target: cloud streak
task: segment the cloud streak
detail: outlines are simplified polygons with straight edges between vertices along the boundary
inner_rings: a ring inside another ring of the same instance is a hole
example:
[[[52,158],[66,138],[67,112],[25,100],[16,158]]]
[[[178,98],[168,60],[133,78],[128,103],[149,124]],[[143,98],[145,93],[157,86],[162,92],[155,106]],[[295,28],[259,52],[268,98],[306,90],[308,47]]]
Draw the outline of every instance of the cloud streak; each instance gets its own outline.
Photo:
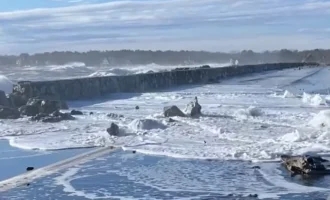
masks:
[[[292,38],[297,34],[302,38],[308,36],[309,44],[300,45],[295,42],[291,48],[316,48],[319,44],[316,39],[329,31],[312,31],[307,32],[302,30],[328,30],[328,25],[325,19],[329,19],[330,2],[318,0],[294,0],[290,1],[284,0],[191,0],[136,0],[134,1],[114,1],[103,3],[80,1],[70,2],[75,4],[70,6],[55,8],[42,8],[26,10],[0,12],[0,30],[2,48],[0,53],[17,53],[29,49],[33,52],[54,48],[59,43],[63,44],[61,49],[66,50],[66,44],[85,43],[85,45],[75,45],[79,51],[80,46],[92,49],[104,48],[104,40],[110,49],[120,43],[126,48],[140,48],[144,47],[143,43],[153,42],[158,44],[158,49],[188,49],[196,45],[188,43],[198,43],[201,49],[208,50],[217,50],[228,51],[227,45],[210,46],[199,42],[208,40],[217,41],[233,41],[239,39],[243,42],[240,47],[235,44],[235,48],[244,49],[250,48],[257,50],[279,48],[279,45],[267,40],[262,45],[258,42],[253,44],[253,36],[258,37],[271,38],[278,43],[283,37]],[[175,45],[181,44],[180,48]],[[252,41],[248,43],[247,38]],[[90,40],[95,42],[90,44]],[[181,43],[177,41],[186,41]]]

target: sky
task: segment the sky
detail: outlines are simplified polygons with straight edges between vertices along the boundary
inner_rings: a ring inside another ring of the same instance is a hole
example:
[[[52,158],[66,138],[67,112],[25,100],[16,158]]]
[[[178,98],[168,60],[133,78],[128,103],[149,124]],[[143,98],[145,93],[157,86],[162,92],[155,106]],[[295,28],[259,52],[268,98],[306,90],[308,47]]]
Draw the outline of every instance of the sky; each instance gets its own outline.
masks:
[[[302,49],[330,48],[330,0],[2,0],[0,8],[0,54],[32,53],[50,51],[77,51],[100,50],[137,49],[150,50],[198,50],[227,52],[248,49],[259,51],[285,49]]]

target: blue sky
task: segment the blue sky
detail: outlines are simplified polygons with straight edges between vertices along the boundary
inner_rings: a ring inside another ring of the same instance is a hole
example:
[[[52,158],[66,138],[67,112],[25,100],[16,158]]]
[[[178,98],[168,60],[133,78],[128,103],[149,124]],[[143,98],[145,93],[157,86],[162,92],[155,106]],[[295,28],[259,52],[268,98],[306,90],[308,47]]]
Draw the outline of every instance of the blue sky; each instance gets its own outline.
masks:
[[[76,50],[80,51],[97,50],[135,49],[166,50],[182,50],[235,51],[250,49],[257,51],[272,50],[285,48],[294,49],[330,48],[330,0],[28,0],[8,0],[1,2],[0,11],[0,54],[13,54],[25,52],[30,53],[59,50]]]

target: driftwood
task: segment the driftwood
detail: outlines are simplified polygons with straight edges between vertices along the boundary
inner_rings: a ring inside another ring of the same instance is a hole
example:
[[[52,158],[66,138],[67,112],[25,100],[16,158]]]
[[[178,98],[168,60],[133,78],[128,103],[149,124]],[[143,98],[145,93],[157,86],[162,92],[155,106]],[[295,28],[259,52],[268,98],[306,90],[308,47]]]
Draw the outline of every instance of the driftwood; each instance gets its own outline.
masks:
[[[308,175],[317,174],[321,175],[322,174],[330,174],[330,163],[329,161],[318,156],[308,156],[310,155],[294,156],[283,155],[282,154],[281,159],[283,163],[289,171],[295,174],[304,174]]]

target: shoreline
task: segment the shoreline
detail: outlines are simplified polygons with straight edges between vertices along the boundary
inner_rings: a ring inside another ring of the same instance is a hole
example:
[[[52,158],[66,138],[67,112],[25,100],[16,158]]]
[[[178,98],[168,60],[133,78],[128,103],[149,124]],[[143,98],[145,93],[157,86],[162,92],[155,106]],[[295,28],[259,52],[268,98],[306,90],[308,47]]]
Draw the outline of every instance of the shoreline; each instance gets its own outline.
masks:
[[[0,145],[2,143],[2,147],[6,141],[8,146],[3,153],[7,152],[8,154],[13,153],[18,155],[11,157],[4,157],[0,158],[0,160],[15,160],[19,162],[23,159],[30,159],[29,162],[35,162],[35,165],[31,166],[37,168],[32,171],[20,173],[28,167],[28,163],[24,162],[23,166],[19,166],[12,162],[7,162],[5,161],[0,164],[0,169],[3,168],[3,170],[13,169],[9,175],[2,177],[4,179],[0,179],[0,192],[4,192],[13,189],[22,185],[27,184],[32,181],[39,178],[50,175],[59,171],[65,169],[72,167],[76,165],[82,164],[91,160],[116,150],[118,149],[113,147],[94,148],[91,151],[89,147],[86,151],[86,149],[76,149],[56,151],[46,151],[24,150],[14,147],[10,146],[8,140],[0,140]],[[31,157],[38,157],[39,159],[31,159]],[[47,157],[46,159],[43,157]]]

